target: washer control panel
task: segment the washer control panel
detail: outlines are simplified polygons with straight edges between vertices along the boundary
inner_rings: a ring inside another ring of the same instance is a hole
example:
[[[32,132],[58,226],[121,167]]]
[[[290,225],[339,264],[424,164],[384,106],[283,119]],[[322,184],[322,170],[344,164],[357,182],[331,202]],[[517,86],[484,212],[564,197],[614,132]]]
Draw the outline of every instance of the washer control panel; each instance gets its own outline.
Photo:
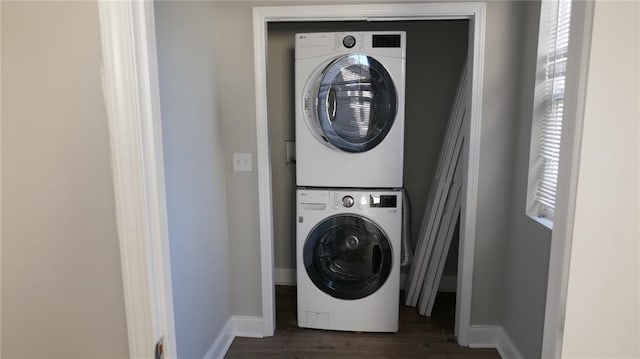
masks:
[[[387,195],[371,194],[369,204],[370,207],[391,208],[397,208],[397,195]]]
[[[377,192],[373,191],[343,190],[332,190],[298,189],[297,193],[298,207],[298,211],[332,211],[347,210],[351,211],[370,210],[387,210],[393,212],[401,208],[402,194],[400,190],[381,191]]]
[[[358,209],[369,208],[398,208],[398,198],[399,194],[385,194],[361,192],[351,192],[347,193],[343,192],[332,192],[332,199],[333,209],[348,208],[354,208]]]

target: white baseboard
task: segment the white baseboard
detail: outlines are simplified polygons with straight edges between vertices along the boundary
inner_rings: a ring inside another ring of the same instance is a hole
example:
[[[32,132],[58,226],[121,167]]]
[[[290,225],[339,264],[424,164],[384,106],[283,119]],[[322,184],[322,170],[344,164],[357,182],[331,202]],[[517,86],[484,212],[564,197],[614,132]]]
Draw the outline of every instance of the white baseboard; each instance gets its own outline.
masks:
[[[495,348],[503,359],[525,359],[519,351],[510,338],[502,326],[494,325],[471,325],[469,332],[469,346],[473,348]]]
[[[296,270],[288,268],[274,268],[274,281],[276,285],[280,285],[295,286],[296,284]]]
[[[250,316],[231,316],[227,321],[219,334],[216,338],[204,357],[204,359],[222,359],[225,355],[230,347],[235,337],[250,337],[259,338],[263,337],[263,321],[262,317]]]
[[[216,338],[204,357],[204,359],[222,359],[228,350],[232,343],[235,337],[234,332],[233,318],[229,318],[225,324],[222,330]]]
[[[233,324],[233,332],[234,336],[243,337],[261,338],[264,336],[263,329],[263,318],[255,316],[237,316],[235,315],[231,317]]]
[[[222,330],[216,338],[204,357],[204,359],[222,359],[231,345],[235,337],[250,337],[259,338],[263,337],[263,321],[262,317],[252,316],[232,316],[225,324]],[[472,325],[469,330],[469,346],[473,348],[495,348],[503,359],[524,359],[524,357],[519,351],[501,325]]]
[[[497,350],[502,358],[506,358],[511,359],[511,358],[518,359],[524,359],[524,357],[515,345],[511,340],[511,339],[505,330],[501,327],[500,337],[499,338]]]
[[[472,325],[469,329],[469,347],[476,348],[497,348],[498,344],[498,337],[501,330],[501,326],[491,325]]]

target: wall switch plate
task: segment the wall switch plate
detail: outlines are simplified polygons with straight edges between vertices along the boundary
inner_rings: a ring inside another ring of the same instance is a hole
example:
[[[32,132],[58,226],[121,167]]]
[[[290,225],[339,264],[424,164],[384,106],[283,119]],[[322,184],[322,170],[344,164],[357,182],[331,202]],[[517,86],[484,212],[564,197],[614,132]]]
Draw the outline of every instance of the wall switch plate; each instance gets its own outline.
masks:
[[[236,172],[242,171],[251,172],[252,170],[252,155],[249,153],[233,153],[233,171]]]

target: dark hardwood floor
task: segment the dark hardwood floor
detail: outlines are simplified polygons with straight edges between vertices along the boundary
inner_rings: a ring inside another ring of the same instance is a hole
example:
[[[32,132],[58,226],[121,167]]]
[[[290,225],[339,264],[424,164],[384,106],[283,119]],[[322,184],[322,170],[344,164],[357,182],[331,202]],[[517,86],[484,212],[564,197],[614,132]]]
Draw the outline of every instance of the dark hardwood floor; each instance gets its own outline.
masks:
[[[455,293],[440,293],[435,303],[432,318],[419,316],[416,309],[401,305],[399,333],[363,333],[330,331],[298,328],[296,318],[296,287],[276,286],[276,328],[274,336],[265,338],[235,338],[225,358],[374,358],[393,358],[397,359],[412,358],[446,359],[491,358],[501,358],[495,349],[472,349],[458,346],[453,335],[455,306]]]

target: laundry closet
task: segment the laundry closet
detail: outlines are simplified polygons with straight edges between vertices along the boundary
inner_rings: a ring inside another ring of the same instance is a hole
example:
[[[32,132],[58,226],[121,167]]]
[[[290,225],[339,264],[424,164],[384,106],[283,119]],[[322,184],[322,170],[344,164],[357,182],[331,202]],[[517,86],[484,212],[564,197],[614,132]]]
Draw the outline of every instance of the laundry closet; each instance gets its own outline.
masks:
[[[269,23],[267,42],[267,80],[269,141],[272,182],[275,280],[276,284],[294,285],[296,280],[296,229],[297,221],[296,208],[295,97],[295,33],[380,31],[393,32],[403,31],[406,35],[406,66],[404,96],[404,116],[403,187],[406,192],[410,206],[410,238],[414,248],[421,228],[429,191],[447,127],[458,84],[466,59],[468,49],[469,25],[468,20],[421,20],[417,21],[386,21],[372,22],[358,21],[336,22],[289,22]],[[456,228],[443,273],[440,289],[446,291],[455,291],[458,247],[458,229]],[[400,288],[403,289],[409,268],[402,268]],[[343,171],[342,175],[349,176],[349,172]]]

